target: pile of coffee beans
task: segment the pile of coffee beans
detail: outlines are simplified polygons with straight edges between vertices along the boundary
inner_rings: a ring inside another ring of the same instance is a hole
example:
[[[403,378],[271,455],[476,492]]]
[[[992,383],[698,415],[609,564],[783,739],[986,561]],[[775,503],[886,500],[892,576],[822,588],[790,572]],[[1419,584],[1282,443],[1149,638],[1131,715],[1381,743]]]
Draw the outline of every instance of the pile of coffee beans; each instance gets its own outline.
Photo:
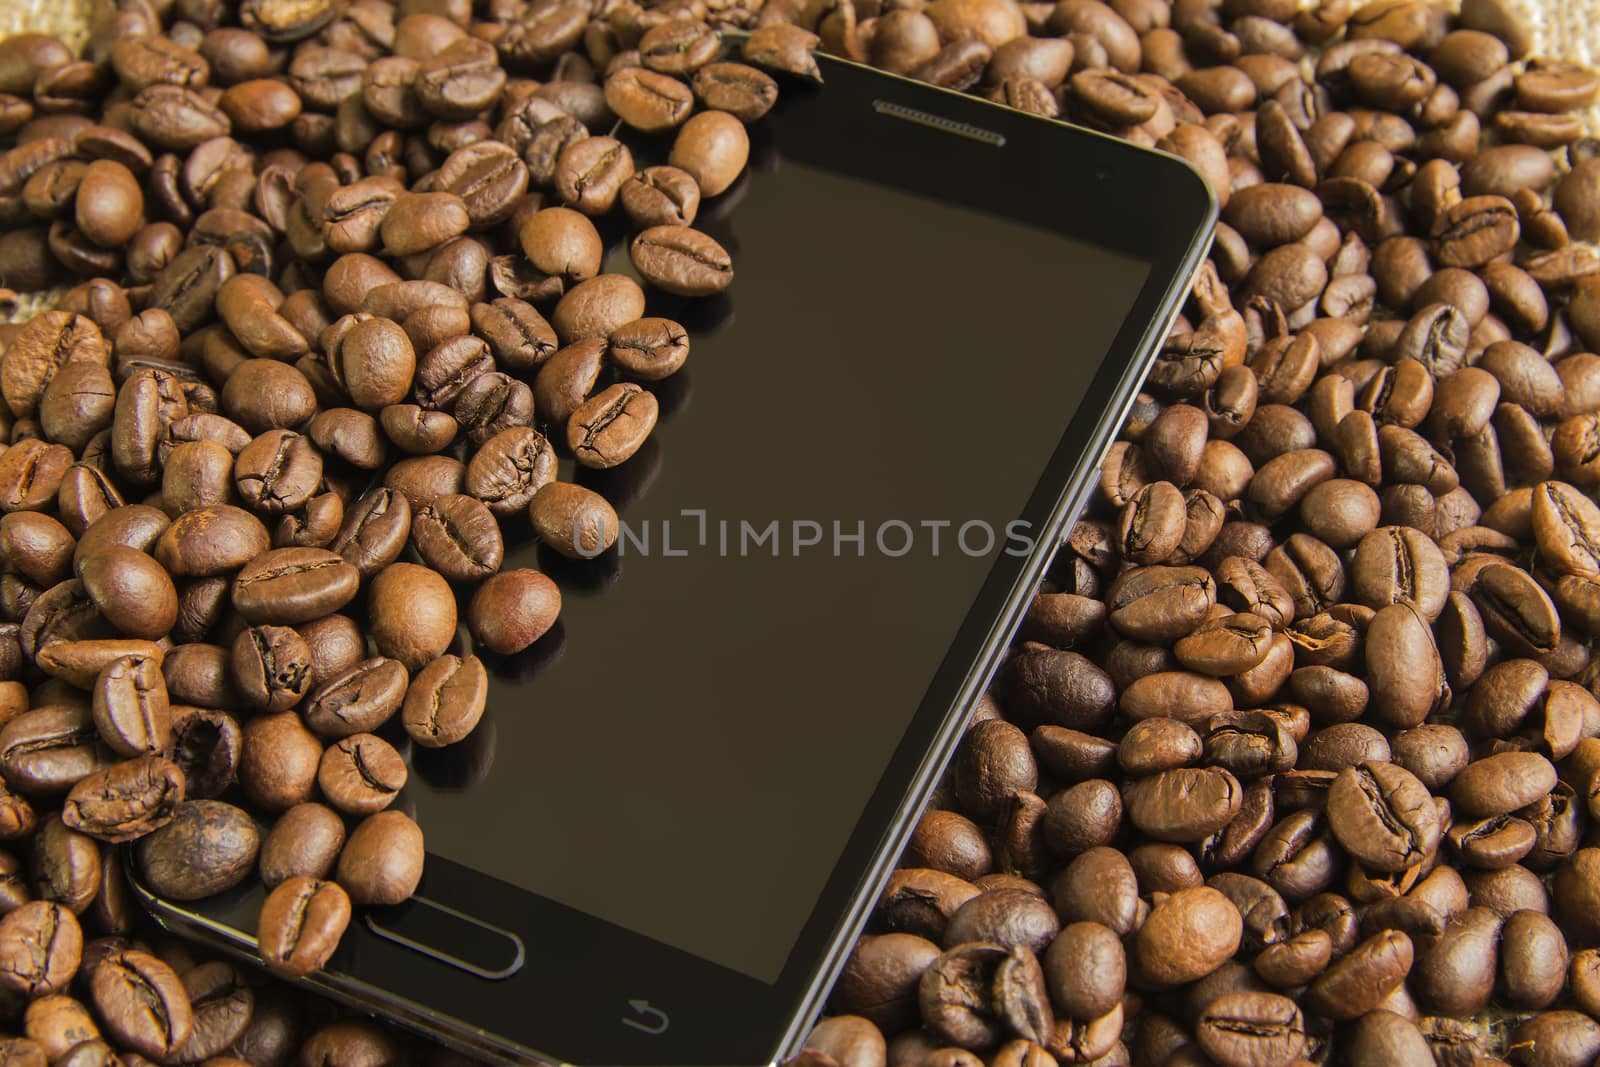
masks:
[[[420,877],[424,841],[403,808],[408,751],[463,741],[482,716],[487,667],[455,643],[462,620],[481,656],[515,655],[554,625],[560,593],[541,572],[503,569],[507,543],[529,536],[578,561],[604,551],[617,531],[610,503],[557,468],[625,464],[661,417],[654,386],[685,364],[688,331],[648,307],[720,293],[734,278],[730,255],[694,224],[702,205],[744,181],[748,137],[787,77],[815,77],[815,48],[1177,153],[1208,177],[1225,206],[1210,258],[1102,474],[1099,498],[1058,555],[934,808],[924,816],[799,1061],[813,1067],[1472,1065],[1589,1066],[1600,1049],[1600,660],[1600,355],[1600,150],[1577,115],[1600,91],[1593,72],[1530,56],[1529,36],[1496,0],[1058,0],[262,0],[98,0],[84,56],[35,34],[0,41],[0,281],[20,291],[74,283],[55,309],[0,335],[0,1015],[5,1063],[391,1064],[422,1050],[150,932],[128,894],[117,849],[165,896],[193,901],[257,877],[272,888],[259,927],[266,962],[292,976],[325,963],[356,907],[404,900]],[[639,278],[603,269],[621,241]],[[751,31],[737,58],[715,34]]]
[[[1191,300],[1108,457],[1091,511],[1070,533],[962,743],[954,770],[883,893],[798,1063],[811,1067],[1040,1067],[1071,1063],[1152,1067],[1488,1067],[1587,1067],[1600,1057],[1600,514],[1600,208],[1600,149],[1575,113],[1595,103],[1600,77],[1574,65],[1529,57],[1529,33],[1495,0],[1463,0],[1457,11],[1418,0],[1111,0],[768,3],[761,18],[789,17],[814,30],[826,48],[945,86],[1084,124],[1186,157],[1217,188],[1223,219]]]
[[[281,976],[305,976],[328,962],[357,908],[403,903],[420,884],[426,847],[404,799],[411,752],[464,742],[484,717],[489,666],[532,647],[559,619],[560,589],[539,569],[506,569],[507,547],[534,540],[581,568],[617,539],[617,514],[586,473],[625,465],[649,438],[661,412],[654,388],[685,365],[692,338],[665,310],[725,291],[735,276],[729,252],[694,224],[701,207],[740,182],[750,153],[746,128],[775,104],[779,83],[725,46],[718,29],[754,23],[747,7],[591,8],[588,3],[392,3],[387,0],[96,0],[91,38],[81,59],[52,37],[22,34],[0,44],[0,281],[20,291],[73,283],[54,309],[0,330],[0,859],[0,1032],[1,1063],[284,1062],[306,1027],[253,1007],[260,985],[226,962],[199,961],[146,926],[125,878],[124,855],[150,889],[173,902],[198,901],[258,878],[268,890],[257,929],[261,960]],[[399,1046],[370,1026],[337,1024],[299,1049],[305,1063],[388,1063]],[[808,34],[779,25],[753,34],[751,50],[776,72],[815,73]],[[623,246],[635,273],[607,272],[606,252]]]

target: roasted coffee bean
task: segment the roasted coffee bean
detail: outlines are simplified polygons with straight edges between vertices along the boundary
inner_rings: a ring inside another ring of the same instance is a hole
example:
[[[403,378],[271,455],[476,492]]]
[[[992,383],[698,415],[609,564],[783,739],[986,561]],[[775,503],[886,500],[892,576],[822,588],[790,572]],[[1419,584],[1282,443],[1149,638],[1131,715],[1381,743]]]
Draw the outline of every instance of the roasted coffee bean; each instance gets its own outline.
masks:
[[[175,624],[178,611],[177,591],[170,577],[148,554],[122,545],[109,545],[81,558],[78,568],[84,591],[105,619],[120,632],[131,637],[155,639],[165,636]]]
[[[321,457],[307,437],[282,429],[268,430],[250,442],[235,458],[234,478],[241,497],[250,508],[268,515],[290,511],[307,503],[320,484],[323,467]]]
[[[744,171],[750,155],[750,142],[742,120],[721,111],[704,111],[689,118],[676,135],[669,157],[669,164],[691,175],[696,180],[702,197],[716,197],[730,189]]]
[[[46,705],[15,715],[0,730],[0,772],[10,788],[29,796],[58,796],[64,794],[99,767],[104,759],[97,747],[99,735],[89,709],[80,705]]]
[[[406,732],[417,744],[430,748],[442,747],[464,739],[476,728],[486,707],[488,685],[486,671],[481,661],[473,655],[463,658],[444,654],[428,664],[417,673],[405,695],[402,716]]]
[[[191,1035],[194,1019],[188,994],[178,976],[166,962],[144,952],[124,949],[99,960],[92,971],[91,986],[94,1003],[109,1032],[122,1044],[144,1055],[161,1058],[171,1056],[184,1047]]]
[[[243,740],[239,725],[232,715],[220,709],[181,708],[172,718],[172,760],[185,775],[187,796],[213,800],[233,783],[242,753]]]
[[[484,140],[459,148],[447,158],[438,171],[437,185],[441,190],[456,195],[465,206],[472,228],[483,228],[503,221],[510,216],[517,200],[527,190],[528,174],[526,166],[512,149],[496,141]],[[448,60],[442,55],[423,65],[421,88],[425,107],[429,101],[428,87],[436,76],[434,67]],[[462,84],[459,80],[453,83],[446,79],[439,82],[442,96],[450,95],[449,90]],[[459,77],[463,72],[458,62],[453,73]]]
[[[1140,974],[1150,981],[1165,985],[1190,981],[1210,973],[1236,950],[1242,933],[1242,921],[1236,908],[1224,895],[1210,887],[1180,889],[1154,906],[1135,937],[1135,956]]]
[[[250,707],[271,711],[280,711],[296,705],[310,688],[311,654],[302,638],[291,628],[279,625],[252,626],[242,632],[232,645],[231,662],[234,680],[240,694]]]
[[[479,375],[470,381],[455,398],[453,412],[460,429],[472,445],[480,445],[502,430],[530,425],[533,421],[533,393],[527,384],[499,371]]]
[[[691,83],[696,95],[706,107],[727,112],[746,122],[753,122],[761,118],[776,102],[778,91],[777,83],[762,72],[745,64],[718,62],[702,66],[695,72]]]
[[[518,371],[537,367],[554,354],[557,344],[554,332],[542,315],[526,302],[510,298],[501,298],[489,304],[474,304],[471,309],[471,323],[479,335],[488,342],[496,358],[504,369]]]
[[[280,816],[262,843],[259,858],[261,880],[271,889],[294,877],[324,878],[331,873],[345,839],[344,823],[339,815],[325,805],[308,802],[291,808]]]
[[[1176,768],[1133,782],[1126,791],[1125,800],[1129,820],[1145,834],[1158,840],[1180,842],[1197,842],[1222,829],[1237,814],[1242,801],[1243,790],[1232,774],[1220,768]]]
[[[988,1047],[996,1043],[1002,1032],[994,1015],[993,992],[999,969],[1009,957],[1007,949],[995,944],[974,943],[949,950],[939,957],[924,973],[919,983],[918,1000],[923,1025],[940,1039],[964,1045]]]
[[[171,761],[159,756],[143,755],[95,772],[80,780],[67,795],[63,808],[63,820],[68,827],[113,844],[122,843],[146,836],[171,822],[185,797],[186,784],[182,771]]]
[[[306,700],[304,715],[307,725],[322,737],[335,738],[376,730],[398,710],[406,695],[408,681],[405,668],[395,660],[375,656],[346,672],[325,682],[312,691]]]
[[[335,951],[351,916],[351,899],[339,884],[296,874],[283,881],[271,892],[262,908],[257,933],[262,959],[273,971],[286,977],[304,976],[323,967]]]
[[[552,482],[536,491],[529,506],[530,518],[540,538],[558,552],[570,558],[593,558],[615,545],[619,530],[616,512],[598,493],[570,483]]]
[[[216,800],[189,800],[177,805],[170,822],[141,840],[133,851],[141,876],[153,891],[175,900],[197,900],[236,886],[253,872],[260,842],[254,822],[244,811],[232,805]]]
[[[99,891],[104,866],[99,846],[92,838],[69,827],[58,817],[52,816],[43,822],[33,843],[32,865],[36,892],[39,898],[61,903],[77,914],[82,914],[93,902]]]
[[[81,928],[72,912],[58,903],[47,901],[32,901],[17,908],[0,919],[0,984],[14,992],[36,997],[58,992],[64,988],[78,970],[83,944]]]
[[[654,395],[636,385],[624,383],[613,386],[589,399],[575,410],[569,420],[567,430],[568,443],[579,462],[585,466],[604,469],[614,466],[630,458],[642,445],[657,421],[658,404]]]
[[[341,853],[336,878],[355,904],[366,906],[379,906],[399,903],[411,896],[421,876],[424,857],[424,850],[421,832],[409,817],[397,811],[385,811],[366,817],[352,831]]]
[[[371,318],[360,322],[341,318],[340,323],[349,322],[348,328],[341,330],[339,322],[330,327],[332,334],[324,337],[325,346],[333,339],[329,354],[329,364],[334,377],[350,395],[355,406],[370,411],[402,401],[410,392],[416,367],[416,357],[411,341],[397,324],[385,318]]]
[[[635,225],[642,229],[664,225],[689,226],[694,222],[698,212],[701,195],[700,184],[692,174],[673,166],[654,166],[635,172],[622,187],[619,196],[624,209]]]
[[[1365,761],[1358,767],[1345,767],[1328,791],[1327,812],[1330,828],[1342,845],[1370,871],[1399,872],[1417,864],[1438,846],[1442,833],[1433,799],[1426,787],[1409,772],[1393,763]]]
[[[587,216],[568,208],[550,207],[536,213],[519,229],[519,241],[525,253],[536,268],[546,274],[559,277],[571,284],[593,277],[600,272],[604,249],[598,232]]]
[[[606,104],[626,124],[645,133],[660,133],[678,126],[688,117],[694,103],[693,93],[683,81],[664,73],[641,67],[624,69],[605,81]],[[571,202],[576,202],[581,194],[569,196],[563,191],[563,196]],[[558,182],[561,170],[558,164]]]
[[[725,249],[707,234],[684,226],[656,226],[643,231],[631,242],[630,253],[635,267],[647,282],[671,294],[690,297],[703,297],[724,291],[733,281],[732,261]]]
[[[84,360],[104,365],[107,361],[106,345],[98,326],[86,317],[59,311],[48,311],[29,321],[8,347],[7,356],[0,368],[0,392],[14,415],[21,417],[32,414],[56,374],[69,363]]]
[[[171,719],[168,693],[160,662],[150,656],[130,655],[117,658],[102,668],[96,680],[93,695],[93,717],[102,741],[121,756],[133,757],[162,752],[168,747],[171,736]]]
[[[265,552],[247,564],[237,573],[232,586],[232,602],[243,617],[254,624],[290,625],[314,620],[340,610],[357,594],[361,571],[344,557],[332,551],[316,548],[282,548]]]
[[[1402,983],[1410,971],[1414,955],[1411,940],[1401,931],[1389,930],[1364,941],[1331,966],[1308,990],[1307,1003],[1313,1010],[1333,1019],[1356,1018],[1377,1006]]]
[[[447,494],[439,497],[417,512],[411,528],[411,543],[425,563],[450,580],[461,581],[482,578],[498,570],[505,552],[498,523],[485,504],[473,497],[462,494]]]
[[[554,625],[560,610],[561,599],[558,587],[544,574],[528,568],[519,568],[493,575],[482,584],[471,600],[467,613],[467,621],[475,643],[501,654],[520,652],[546,633]]]
[[[1219,1064],[1258,1064],[1291,1062],[1305,1046],[1304,1022],[1299,1009],[1291,999],[1276,994],[1241,992],[1220,997],[1206,1008],[1196,1026],[1200,1046]]]
[[[407,776],[404,760],[387,742],[371,734],[361,733],[342,738],[324,751],[317,778],[322,794],[334,808],[347,814],[362,815],[381,810],[389,805],[403,786]]]
[[[497,515],[511,515],[526,508],[539,488],[553,480],[556,473],[556,457],[547,440],[531,427],[516,427],[501,431],[485,441],[469,462],[464,476],[464,488],[468,494],[482,501]]]
[[[1443,556],[1431,540],[1408,527],[1385,527],[1366,535],[1359,543],[1349,571],[1353,592],[1360,601],[1375,609],[1398,603],[1411,603],[1426,619],[1436,619],[1442,611],[1449,588],[1448,570]]]
[[[1500,951],[1501,986],[1507,1000],[1521,1007],[1536,1010],[1548,1007],[1561,992],[1568,972],[1568,948],[1560,929],[1549,917],[1538,912],[1525,910],[1512,913],[1501,930]]]
[[[404,549],[410,535],[411,523],[411,510],[406,496],[391,488],[374,488],[365,494],[347,511],[343,525],[328,547],[355,567],[362,577],[370,576],[396,560]]]
[[[493,358],[486,343],[478,338],[469,336],[450,339],[427,353],[418,364],[414,390],[418,402],[429,409],[447,409],[452,407],[464,388],[475,378],[494,371]]]
[[[368,594],[368,615],[369,631],[378,654],[397,660],[412,670],[418,670],[444,652],[455,636],[457,621],[455,598],[444,578],[431,569],[408,563],[393,563],[384,568],[373,577]]]
[[[231,573],[270,548],[270,536],[262,523],[247,511],[228,505],[214,505],[187,512],[176,519],[161,533],[154,546],[154,558],[174,577],[206,577]]]
[[[380,232],[385,250],[395,256],[410,255],[434,248],[467,231],[471,225],[471,217],[461,197],[449,192],[405,193],[395,199],[383,217]]]
[[[599,136],[576,141],[564,149],[557,160],[553,177],[556,190],[565,203],[588,215],[595,216],[609,212],[616,202],[621,189],[634,172],[633,156],[626,146],[611,137]],[[677,121],[687,114],[693,98],[684,86],[683,110]],[[656,101],[668,99],[641,87],[640,94]],[[616,102],[607,100],[615,110]],[[660,102],[651,106],[659,109]]]

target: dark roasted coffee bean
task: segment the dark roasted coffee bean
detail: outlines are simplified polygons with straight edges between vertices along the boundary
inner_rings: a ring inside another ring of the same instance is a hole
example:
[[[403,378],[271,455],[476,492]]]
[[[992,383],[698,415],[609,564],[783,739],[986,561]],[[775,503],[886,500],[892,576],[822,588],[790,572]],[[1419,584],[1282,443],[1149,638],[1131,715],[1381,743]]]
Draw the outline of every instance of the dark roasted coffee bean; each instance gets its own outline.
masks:
[[[445,654],[418,672],[405,696],[402,717],[407,734],[418,744],[430,748],[441,747],[462,740],[477,726],[485,709],[487,697],[487,677],[483,664],[475,655],[463,658]]]
[[[1204,1010],[1197,1025],[1197,1034],[1201,1047],[1219,1064],[1242,1067],[1268,1063],[1286,1063],[1298,1056],[1305,1044],[1304,1022],[1299,1009],[1290,998],[1274,994],[1242,992],[1226,995],[1215,1000]]]
[[[311,655],[303,639],[290,627],[278,625],[252,626],[240,633],[233,644],[231,660],[234,681],[245,703],[252,707],[272,711],[280,711],[297,705],[310,687]]]
[[[447,494],[439,497],[416,513],[411,530],[412,544],[424,562],[451,580],[464,581],[484,577],[498,570],[504,555],[504,547],[498,523],[485,504],[473,497],[462,494]]]
[[[412,670],[418,670],[442,653],[456,636],[457,620],[455,597],[444,578],[429,568],[401,562],[388,565],[373,578],[368,595],[368,617],[369,631],[378,654],[398,660]]]
[[[197,900],[237,885],[253,871],[260,839],[252,819],[238,807],[215,800],[190,800],[178,805],[170,823],[141,840],[134,852],[141,875],[152,890],[175,900]]]
[[[159,753],[167,749],[171,736],[171,719],[168,694],[160,662],[150,656],[130,655],[113,660],[100,671],[93,690],[93,714],[96,727],[105,744],[120,755],[130,757]]]
[[[317,780],[323,795],[335,809],[350,815],[364,815],[387,808],[404,785],[407,775],[404,759],[390,744],[371,734],[361,733],[344,737],[325,750],[319,768]]]
[[[1339,842],[1370,871],[1399,872],[1418,863],[1438,846],[1442,832],[1431,794],[1411,773],[1393,763],[1366,761],[1358,767],[1345,767],[1330,788],[1327,803],[1329,825]]]
[[[345,889],[354,903],[364,906],[379,906],[400,903],[412,895],[421,876],[424,859],[424,850],[421,831],[407,815],[397,811],[384,811],[367,817],[354,828],[341,854],[337,870],[337,880]]]
[[[103,764],[104,758],[97,748],[99,736],[88,707],[68,705],[45,705],[17,715],[0,728],[0,771],[9,787],[28,796],[58,796],[64,794]]]
[[[273,971],[286,977],[300,977],[320,969],[335,951],[351,916],[351,899],[337,883],[296,875],[285,880],[272,891],[262,908],[257,934],[263,960]]]
[[[637,385],[619,383],[592,397],[573,412],[567,427],[568,443],[579,462],[587,467],[610,468],[630,458],[643,444],[656,422],[658,406],[655,396]]]
[[[281,548],[266,552],[254,559],[238,572],[232,586],[232,602],[243,617],[254,624],[290,625],[314,620],[338,611],[354,598],[359,588],[360,573],[356,566],[335,552],[317,548]]]
[[[171,761],[159,756],[145,755],[119,763],[85,777],[68,794],[63,807],[63,820],[67,826],[114,845],[144,837],[170,823],[184,799],[186,786],[182,771]]]
[[[172,1056],[185,1046],[191,1035],[194,1020],[188,993],[172,968],[156,957],[140,951],[122,950],[105,957],[96,964],[91,975],[91,990],[98,1015],[119,1043],[144,1055],[159,1058]]]
[[[344,523],[329,546],[330,550],[337,553],[354,566],[363,577],[370,576],[396,560],[407,544],[411,528],[411,509],[405,495],[391,488],[374,488],[363,495],[346,513]]]
[[[404,667],[394,660],[376,657],[365,661],[346,673],[329,680],[310,693],[303,712],[307,723],[320,737],[335,738],[376,730],[398,710],[406,696],[407,676]]]
[[[31,901],[10,912],[0,920],[0,984],[13,992],[35,997],[56,993],[65,988],[78,969],[83,946],[81,928],[72,912],[58,903],[46,901]]]
[[[682,296],[705,296],[724,291],[733,281],[733,269],[731,259],[725,249],[712,238],[700,231],[681,226],[656,226],[642,232],[633,240],[630,250],[634,265],[647,282],[672,294]]]
[[[634,165],[631,153],[626,146],[610,137],[600,136],[577,141],[564,149],[557,160],[553,177],[557,191],[565,203],[588,215],[594,216],[608,213],[615,203],[622,187],[633,174]],[[684,87],[686,99],[683,115],[687,116],[687,107],[692,105],[692,98]]]

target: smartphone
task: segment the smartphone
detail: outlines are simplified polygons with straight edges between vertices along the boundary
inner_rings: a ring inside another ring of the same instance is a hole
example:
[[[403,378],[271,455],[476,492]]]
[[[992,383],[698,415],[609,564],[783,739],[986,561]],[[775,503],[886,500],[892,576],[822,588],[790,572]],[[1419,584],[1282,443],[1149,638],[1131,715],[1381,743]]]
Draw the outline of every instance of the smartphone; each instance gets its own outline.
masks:
[[[483,655],[492,680],[487,716],[471,739],[446,751],[415,751],[403,803],[415,812],[430,849],[419,894],[405,905],[358,916],[329,966],[308,985],[476,1056],[509,1062],[599,1065],[771,1064],[797,1051],[1063,533],[1096,482],[1096,462],[1133,398],[1206,249],[1217,207],[1202,179],[1182,161],[1111,138],[821,56],[822,84],[786,83],[776,109],[751,128],[752,162],[741,183],[703,208],[698,224],[732,252],[737,277],[725,296],[691,303],[653,294],[648,312],[682,321],[692,341],[685,369],[655,385],[662,419],[644,450],[612,472],[562,471],[609,497],[622,518],[619,544],[597,559],[569,561],[540,548],[530,529],[509,529],[506,565],[544,568],[564,591],[560,625],[518,656]],[[140,895],[162,925],[249,957],[262,890],[253,884],[196,905]],[[664,161],[665,143],[633,141],[638,166]],[[606,268],[631,272],[621,231]]]

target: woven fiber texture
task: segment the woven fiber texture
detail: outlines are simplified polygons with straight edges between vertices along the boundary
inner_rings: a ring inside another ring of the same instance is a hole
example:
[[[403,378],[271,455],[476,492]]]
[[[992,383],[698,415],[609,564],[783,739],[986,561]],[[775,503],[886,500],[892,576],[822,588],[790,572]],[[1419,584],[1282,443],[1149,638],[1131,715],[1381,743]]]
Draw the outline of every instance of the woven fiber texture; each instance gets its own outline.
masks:
[[[27,31],[57,34],[74,49],[81,46],[87,35],[91,4],[82,0],[0,0],[0,38]]]

